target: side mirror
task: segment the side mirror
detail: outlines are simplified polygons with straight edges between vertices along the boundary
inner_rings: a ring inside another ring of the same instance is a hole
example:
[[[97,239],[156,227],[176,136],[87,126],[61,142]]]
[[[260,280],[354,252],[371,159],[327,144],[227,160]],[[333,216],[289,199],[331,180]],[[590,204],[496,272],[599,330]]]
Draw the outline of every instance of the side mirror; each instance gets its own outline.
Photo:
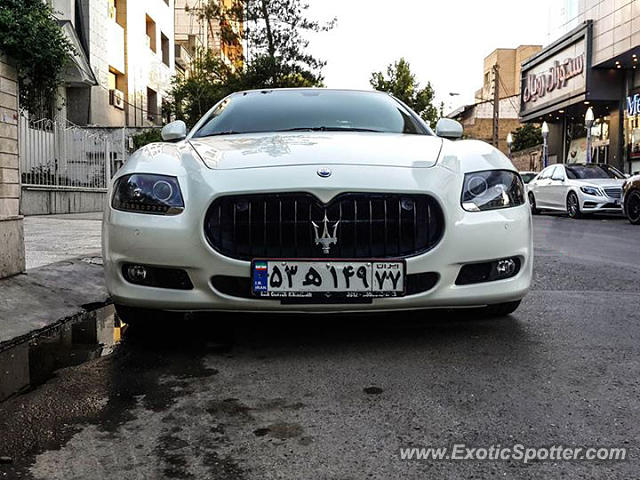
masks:
[[[162,128],[161,135],[163,140],[169,142],[174,142],[182,140],[187,137],[187,128],[185,122],[178,120],[168,124]]]
[[[436,134],[437,136],[449,139],[458,139],[462,138],[463,132],[463,126],[458,122],[454,120],[446,118],[442,118],[437,122],[436,129]]]

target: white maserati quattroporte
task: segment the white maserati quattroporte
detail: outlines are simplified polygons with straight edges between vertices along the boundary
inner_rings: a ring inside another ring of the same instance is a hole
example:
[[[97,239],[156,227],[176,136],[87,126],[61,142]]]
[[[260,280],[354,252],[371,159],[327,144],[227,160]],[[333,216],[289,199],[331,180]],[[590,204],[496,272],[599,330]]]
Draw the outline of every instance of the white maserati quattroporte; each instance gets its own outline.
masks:
[[[103,227],[103,249],[107,287],[124,321],[153,317],[159,311],[182,312],[196,311],[309,312],[392,311],[447,307],[477,307],[490,316],[513,313],[529,289],[532,276],[532,237],[531,216],[522,180],[507,157],[485,142],[460,140],[463,127],[449,119],[440,120],[435,133],[406,105],[385,93],[315,89],[287,89],[238,92],[217,103],[188,134],[183,122],[175,122],[163,128],[164,143],[151,144],[136,152],[116,175],[111,186]]]

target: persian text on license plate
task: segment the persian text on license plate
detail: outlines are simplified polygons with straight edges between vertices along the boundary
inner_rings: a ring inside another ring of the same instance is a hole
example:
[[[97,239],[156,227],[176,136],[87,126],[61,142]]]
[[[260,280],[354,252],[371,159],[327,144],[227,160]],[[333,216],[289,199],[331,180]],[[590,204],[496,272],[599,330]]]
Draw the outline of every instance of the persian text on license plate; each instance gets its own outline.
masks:
[[[254,295],[261,297],[305,297],[331,294],[348,297],[388,297],[403,296],[405,289],[405,263],[400,261],[305,261],[273,260],[255,260],[252,264],[252,287]]]

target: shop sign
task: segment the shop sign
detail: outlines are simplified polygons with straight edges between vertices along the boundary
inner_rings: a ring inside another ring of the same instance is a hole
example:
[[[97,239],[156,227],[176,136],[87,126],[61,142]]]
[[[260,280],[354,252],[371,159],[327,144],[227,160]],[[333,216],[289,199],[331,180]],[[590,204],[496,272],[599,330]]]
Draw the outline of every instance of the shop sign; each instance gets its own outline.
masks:
[[[640,94],[635,94],[635,95],[627,97],[626,101],[627,103],[627,112],[629,116],[636,116],[640,115]]]
[[[524,101],[529,102],[531,101],[536,102],[539,98],[543,97],[548,93],[565,88],[571,78],[584,74],[585,64],[585,55],[583,54],[577,57],[565,59],[562,63],[556,60],[548,71],[538,74],[531,74],[527,76],[526,86],[524,92]]]
[[[557,53],[523,72],[522,99],[522,115],[552,105],[556,103],[585,93],[588,73],[587,66],[586,40],[582,39],[571,44]]]

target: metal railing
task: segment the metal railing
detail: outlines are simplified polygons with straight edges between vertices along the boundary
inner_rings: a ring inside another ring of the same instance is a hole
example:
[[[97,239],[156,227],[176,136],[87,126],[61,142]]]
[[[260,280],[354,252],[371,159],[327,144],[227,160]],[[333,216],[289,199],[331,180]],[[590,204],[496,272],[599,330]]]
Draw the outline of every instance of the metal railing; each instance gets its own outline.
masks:
[[[19,153],[21,165],[22,182],[23,186],[39,186],[66,189],[84,189],[101,190],[106,189],[112,174],[113,159],[121,153],[124,158],[123,146],[107,135],[74,125],[63,119],[54,119],[30,120],[26,112],[21,112],[19,120]]]

